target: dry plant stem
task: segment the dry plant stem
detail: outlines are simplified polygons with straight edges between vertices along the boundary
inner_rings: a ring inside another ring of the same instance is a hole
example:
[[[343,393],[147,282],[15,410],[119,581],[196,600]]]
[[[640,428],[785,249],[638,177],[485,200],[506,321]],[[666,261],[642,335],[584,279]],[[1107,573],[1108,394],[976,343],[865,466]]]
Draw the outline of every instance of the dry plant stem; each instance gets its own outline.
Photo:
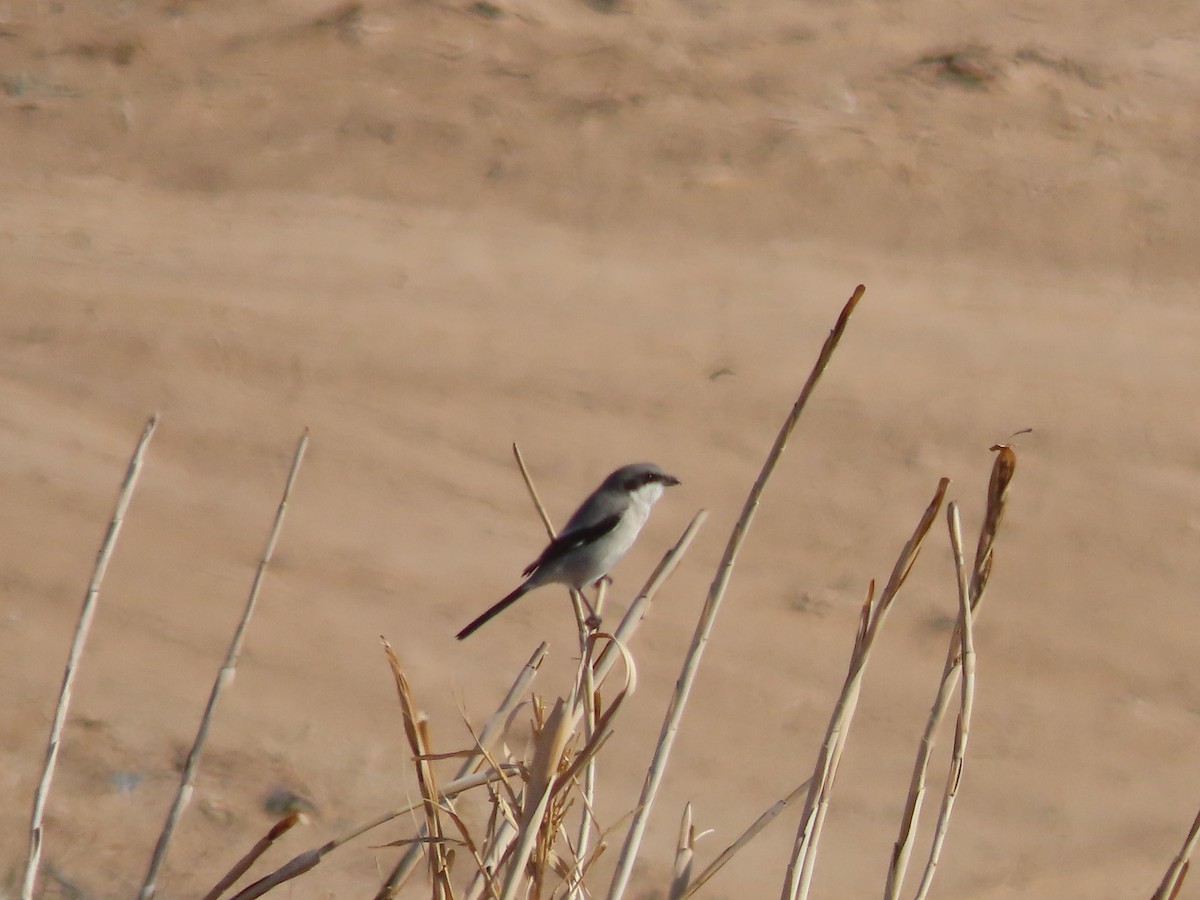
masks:
[[[674,863],[672,881],[669,889],[668,900],[680,900],[686,893],[690,881],[694,857],[695,839],[695,832],[692,820],[692,807],[689,801],[684,807]]]
[[[587,740],[582,753],[558,779],[565,787],[577,771],[582,759],[584,772],[591,768],[588,763],[598,755],[613,732],[607,730],[616,709],[633,688],[636,681],[636,671],[629,650],[616,641],[611,635],[599,634],[593,637],[593,643],[605,638],[622,656],[625,663],[627,680],[624,689],[617,694],[617,699],[593,728],[593,737]],[[572,846],[570,856],[575,860],[566,870],[566,874],[563,878],[568,894],[577,889],[582,890],[583,878],[607,847],[605,840],[607,834],[598,830],[599,842],[594,851],[588,852]],[[595,819],[594,810],[589,807],[593,800],[581,791],[581,801],[589,806],[588,813],[594,823]]]
[[[958,651],[954,649],[946,663],[936,696],[919,747],[901,824],[900,835],[894,847],[884,894],[885,900],[897,900],[907,869],[926,791],[928,770],[937,732],[948,708],[950,700],[957,685],[961,669]],[[952,649],[958,641],[957,627],[951,638]]]
[[[585,737],[584,743],[566,768],[558,773],[551,790],[552,795],[560,795],[569,790],[579,776],[580,771],[586,772],[593,768],[595,760],[612,734],[611,723],[627,697],[636,688],[636,668],[631,655],[626,648],[615,642],[611,635],[597,633],[590,638],[585,658],[591,659],[594,655],[594,646],[602,638],[615,644],[625,664],[626,682],[605,711],[596,721],[589,736]],[[571,850],[576,863],[569,867],[564,877],[569,893],[577,892],[584,897],[582,879],[587,870],[588,854],[577,847]],[[581,798],[590,817],[592,813],[590,806],[592,798],[581,793]],[[577,707],[572,715],[572,721],[577,722],[581,715]],[[605,848],[602,843],[596,853]]]
[[[475,863],[477,872],[481,873],[488,879],[490,896],[497,897],[497,889],[487,872],[478,844],[474,839],[468,827],[455,810],[452,802],[446,800],[444,804],[444,812],[454,823],[462,837],[462,842],[470,852]],[[452,866],[453,860],[450,860]]]
[[[585,877],[591,869],[607,849],[607,844],[602,836],[597,845],[586,858],[578,860],[576,864],[583,873]]]
[[[575,689],[582,695],[584,706],[584,741],[591,741],[595,735],[596,717],[596,684],[594,674],[594,642],[592,638],[606,598],[607,581],[602,578],[598,585],[594,610],[595,619],[583,619],[578,622],[580,645],[580,667]],[[582,801],[575,853],[578,859],[586,858],[590,838],[590,833],[594,823],[593,809],[597,772],[595,757],[585,767],[581,791]],[[584,900],[582,884],[577,877],[572,884],[569,896],[578,900]],[[580,604],[576,602],[577,615],[581,612]],[[581,879],[582,871],[578,870]]]
[[[517,825],[505,818],[494,833],[488,835],[486,852],[483,856],[483,868],[475,876],[464,895],[464,900],[474,900],[487,886],[491,891],[491,884],[486,872],[494,871],[498,862],[511,845],[517,831]],[[492,896],[497,897],[498,893],[492,889]]]
[[[442,811],[454,824],[461,836],[457,841],[471,851],[478,865],[483,865],[478,853],[478,847],[471,832],[456,810],[452,801],[441,800]],[[429,841],[427,837],[418,840]],[[453,860],[449,861],[453,866]],[[448,845],[451,840],[447,839]]]
[[[391,646],[386,639],[381,638],[387,659],[395,681],[402,712],[405,734],[413,754],[417,780],[426,819],[426,833],[430,840],[426,842],[418,840],[418,845],[423,843],[427,846],[434,900],[441,900],[451,894],[443,841],[444,833],[440,819],[441,807],[438,801],[439,794],[433,769],[427,757],[429,750],[426,741],[425,722],[418,715],[410,687]],[[392,896],[393,890],[388,880],[376,895],[380,898]]]
[[[579,726],[583,711],[582,705],[572,706],[560,698],[545,719],[535,741],[533,761],[529,764],[516,838],[506,852],[504,884],[500,900],[510,900],[527,888],[524,882],[526,867],[537,844],[553,800],[569,788],[579,774],[598,753],[611,734],[612,723],[627,698],[636,688],[636,669],[629,653],[618,645],[626,668],[626,683],[597,721],[593,738],[585,742],[565,767],[564,752]],[[592,637],[593,642],[601,637],[612,639],[607,634]]]
[[[526,786],[520,824],[515,843],[509,856],[500,900],[514,900],[522,891],[526,866],[534,849],[551,796],[559,761],[574,728],[572,712],[563,700],[559,698],[552,709],[537,740]]]
[[[249,886],[233,896],[232,900],[252,900],[268,892],[283,883],[315,867],[327,854],[373,829],[410,813],[424,805],[421,799],[391,810],[355,827],[336,838],[300,854],[272,873]],[[440,800],[451,799],[466,791],[500,780],[505,775],[518,775],[521,768],[515,764],[505,764],[503,774],[498,771],[480,772],[456,779],[443,787],[439,795]]]
[[[1181,849],[1170,866],[1158,888],[1152,896],[1151,900],[1172,900],[1178,895],[1190,866],[1190,859],[1200,837],[1200,813],[1198,813],[1192,824],[1191,828]]]
[[[958,589],[959,609],[958,627],[955,631],[955,637],[959,638],[958,650],[962,661],[962,683],[960,693],[960,710],[946,786],[926,866],[914,900],[926,900],[935,875],[961,779],[973,707],[976,660],[973,639],[973,618],[970,601],[970,592],[962,545],[961,527],[957,503],[951,502],[948,507],[948,524]]]
[[[463,761],[455,775],[455,782],[467,776],[502,728],[509,713],[528,690],[547,653],[547,644],[542,641],[520,672],[497,709],[488,719],[478,737],[476,751]],[[420,857],[421,845],[419,841],[411,844],[393,869],[385,883],[398,886],[404,882]],[[422,825],[417,838],[428,837],[426,826]],[[473,883],[472,888],[482,888]],[[467,896],[473,896],[469,890]]]
[[[300,813],[292,812],[275,823],[263,838],[259,840],[249,852],[239,860],[221,880],[205,896],[202,900],[217,900],[227,890],[283,835],[297,824],[301,819]]]
[[[747,535],[766,485],[778,462],[815,386],[826,368],[856,306],[866,289],[859,284],[843,308],[823,346],[814,367],[779,432],[730,536],[721,562],[711,585],[664,721],[633,819],[628,830],[608,893],[608,900],[618,900],[626,889],[650,812],[667,763],[689,694],[741,547]]]
[[[856,708],[866,667],[875,641],[899,590],[906,580],[920,552],[921,546],[941,507],[949,481],[942,478],[920,521],[899,556],[887,583],[877,602],[873,602],[873,586],[864,605],[860,625],[852,652],[847,678],[829,723],[809,789],[788,868],[782,893],[783,900],[803,900],[807,897],[814,871],[816,856],[834,782]]]
[[[926,779],[937,732],[946,714],[961,673],[960,635],[956,624],[938,690],[919,746],[899,831],[890,862],[883,900],[898,900],[909,862],[926,791]],[[975,556],[969,590],[971,612],[976,615],[983,598],[990,575],[995,537],[1006,509],[1008,492],[1015,471],[1016,455],[1010,446],[998,445],[991,449],[997,452],[990,475],[986,509]]]
[[[585,739],[592,739],[595,720],[595,684],[587,650],[592,629],[590,622],[598,616],[603,603],[605,589],[603,583],[598,589],[595,607],[590,607],[581,592],[572,590],[570,594],[577,623],[580,653],[579,676],[575,682],[571,701],[573,705],[581,694],[585,705]],[[595,786],[595,770],[594,763],[585,770],[583,791],[584,801],[581,811],[576,850],[579,857],[585,856],[592,822],[591,809]],[[553,540],[557,533],[536,488],[518,445],[514,441],[512,448],[520,473],[549,538]],[[569,896],[582,900],[582,888],[577,878],[570,888]]]
[[[654,598],[660,588],[675,570],[707,516],[707,511],[699,509],[676,543],[664,556],[638,595],[633,601],[613,634],[616,644],[608,644],[597,657],[593,667],[595,683],[601,685],[617,659],[618,654],[616,645],[627,646],[647,613]]]
[[[44,810],[56,767],[62,735],[72,695],[74,682],[95,614],[100,588],[137,483],[146,449],[157,425],[157,414],[149,419],[129,461],[113,513],[98,551],[92,574],[85,595],[64,671],[63,680],[50,731],[42,773],[34,795],[30,826],[29,848],[21,891],[21,900],[33,900],[42,849]]]
[[[593,665],[593,654],[594,642],[588,638],[591,632],[588,622],[582,619],[578,622],[581,647],[579,673],[573,691],[583,698],[583,725],[585,741],[591,741],[595,735],[596,717],[596,689]],[[593,808],[596,780],[596,760],[593,756],[584,769],[579,823],[575,851],[576,859],[586,858],[593,821]],[[571,879],[567,896],[575,900],[584,900],[581,870],[576,869],[576,876]],[[596,608],[601,608],[605,590],[603,582],[598,590]]]
[[[809,778],[795,789],[786,797],[778,801],[767,810],[733,843],[726,848],[713,862],[694,878],[677,900],[684,900],[694,894],[718,872],[743,848],[751,841],[790,804],[800,797],[802,793],[806,793],[813,779]]]
[[[278,870],[253,883],[233,896],[230,900],[252,900],[265,894],[279,885],[297,877],[315,867],[321,861],[323,848],[317,848],[305,852],[295,857]]]
[[[620,655],[639,627],[659,589],[674,572],[709,514],[703,509],[697,512],[676,543],[664,556],[626,612],[613,635],[613,639],[595,656],[595,661],[590,667],[593,686],[602,684]],[[583,815],[592,819],[591,806],[594,796],[594,766],[585,770],[585,792],[587,810]],[[576,855],[581,861],[587,857],[587,842],[582,835],[585,818],[581,822],[581,835]],[[581,886],[583,876],[586,872],[585,866],[580,865],[575,868],[572,887]],[[586,782],[589,773],[593,773],[591,785]]]
[[[411,745],[414,734],[418,741],[413,747],[418,767],[418,781],[422,789],[423,804],[427,817],[415,840],[378,890],[376,898],[393,897],[412,871],[427,837],[433,839],[430,861],[431,870],[434,874],[434,892],[436,896],[451,894],[447,864],[440,840],[442,833],[437,817],[441,808],[432,772],[424,758],[428,752],[422,739],[424,732],[417,728],[410,740]],[[522,670],[498,709],[486,724],[477,741],[477,748],[461,765],[456,778],[460,778],[474,766],[479,756],[487,756],[486,747],[502,724],[509,708],[514,705],[532,680],[546,653],[546,645],[543,641]],[[415,722],[415,711],[407,683],[399,669],[399,663],[385,640],[385,649],[401,698],[408,734],[410,720]],[[478,863],[479,871],[493,896],[495,892],[476,847],[470,843],[470,848]],[[449,811],[455,822],[459,823],[457,816]]]
[[[463,762],[455,777],[457,779],[464,777],[474,765],[502,728],[509,713],[517,704],[528,690],[547,653],[548,647],[546,643],[542,642],[527,661],[496,710],[488,719],[478,737],[477,752]]]
[[[597,721],[593,735],[574,756],[568,768],[556,777],[555,789],[560,790],[566,787],[567,783],[578,776],[579,772],[599,750],[611,734],[611,725],[627,696],[636,689],[636,669],[632,657],[626,648],[621,647],[626,673],[626,684],[616,695]],[[573,729],[578,724],[578,710],[572,713],[571,725]],[[592,640],[605,639],[612,640],[611,635],[599,634]]]
[[[216,677],[196,735],[183,769],[179,786],[159,837],[139,896],[140,900],[149,900],[155,893],[158,873],[165,859],[176,826],[193,793],[196,772],[217,702],[225,687],[233,681],[249,621],[255,608],[267,568],[272,558],[278,539],[290,496],[308,443],[308,428],[301,435],[267,541],[254,577],[243,614],[233,636],[224,662]]]
[[[524,482],[549,538],[553,540],[556,536],[556,532],[546,509],[540,498],[518,445],[514,442],[511,447]]]
[[[997,453],[990,476],[984,521],[981,527],[974,563],[970,587],[972,611],[978,606],[989,578],[993,559],[994,542],[1006,509],[1008,491],[1014,474],[1017,459],[1014,450],[1008,445],[1001,444],[989,448]]]

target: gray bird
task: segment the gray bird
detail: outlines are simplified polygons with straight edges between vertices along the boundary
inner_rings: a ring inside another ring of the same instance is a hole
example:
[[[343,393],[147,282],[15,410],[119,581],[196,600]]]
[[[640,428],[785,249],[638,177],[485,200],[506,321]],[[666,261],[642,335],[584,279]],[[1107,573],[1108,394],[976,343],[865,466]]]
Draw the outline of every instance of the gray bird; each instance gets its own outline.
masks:
[[[621,467],[609,475],[572,515],[561,532],[523,572],[525,579],[518,587],[475,619],[456,635],[459,640],[464,639],[530,591],[547,584],[560,583],[580,591],[605,576],[629,549],[647,520],[652,506],[662,496],[664,487],[678,485],[680,481],[652,463],[636,463]]]

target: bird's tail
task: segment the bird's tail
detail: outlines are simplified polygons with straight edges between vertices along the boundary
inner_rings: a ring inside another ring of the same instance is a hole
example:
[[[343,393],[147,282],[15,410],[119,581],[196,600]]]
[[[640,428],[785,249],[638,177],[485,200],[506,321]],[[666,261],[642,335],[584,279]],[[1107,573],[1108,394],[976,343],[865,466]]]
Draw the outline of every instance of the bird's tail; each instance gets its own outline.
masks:
[[[509,594],[489,608],[466,626],[457,634],[457,639],[462,640],[468,637],[498,614],[502,612],[518,600],[532,588],[526,581]]]

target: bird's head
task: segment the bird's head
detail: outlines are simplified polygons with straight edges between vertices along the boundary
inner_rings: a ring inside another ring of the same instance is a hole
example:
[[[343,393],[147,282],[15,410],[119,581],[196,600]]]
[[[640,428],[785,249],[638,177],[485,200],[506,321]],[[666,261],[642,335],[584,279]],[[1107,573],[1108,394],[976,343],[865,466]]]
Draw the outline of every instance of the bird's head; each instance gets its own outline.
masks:
[[[636,463],[621,467],[612,473],[605,481],[605,486],[623,491],[636,501],[651,504],[661,497],[664,488],[680,484],[679,479],[664,472],[658,465],[651,463]]]

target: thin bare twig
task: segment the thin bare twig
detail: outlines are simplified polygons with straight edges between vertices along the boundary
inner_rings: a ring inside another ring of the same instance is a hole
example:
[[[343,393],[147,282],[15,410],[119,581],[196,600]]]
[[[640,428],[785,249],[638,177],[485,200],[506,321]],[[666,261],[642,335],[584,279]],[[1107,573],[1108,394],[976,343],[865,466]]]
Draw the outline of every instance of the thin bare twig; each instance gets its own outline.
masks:
[[[736,840],[725,849],[716,859],[691,881],[686,889],[677,900],[685,900],[693,895],[714,876],[745,846],[752,840],[787,807],[807,791],[812,780],[811,776],[785,797],[776,802],[767,810]]]
[[[308,442],[307,427],[300,437],[267,541],[254,576],[244,611],[232,638],[225,660],[215,679],[196,735],[182,771],[179,786],[159,837],[142,887],[139,893],[139,900],[150,900],[156,892],[158,874],[165,859],[176,826],[193,793],[196,773],[218,699],[226,686],[232,684],[250,618],[255,608],[267,568],[272,558],[280,533],[287,506]]]
[[[429,862],[434,900],[442,900],[451,894],[441,818],[441,807],[434,768],[427,756],[429,751],[425,721],[418,713],[410,687],[391,646],[386,639],[381,638],[389,666],[393,674],[401,707],[405,734],[413,754],[417,780],[426,822],[425,834],[430,838],[425,844],[429,851]]]
[[[695,515],[676,543],[664,556],[638,595],[631,604],[613,634],[616,644],[609,643],[598,656],[594,666],[596,683],[601,685],[617,659],[617,645],[627,647],[648,611],[657,592],[676,569],[708,514],[706,510],[701,509]]]
[[[557,535],[551,519],[537,491],[518,445],[514,442],[512,446],[513,453],[524,482],[549,538],[553,540]]]
[[[581,708],[572,711],[561,697],[552,708],[537,738],[525,788],[519,827],[507,864],[500,900],[513,900],[521,891],[526,865],[535,848],[542,823],[554,792],[557,771],[564,750],[574,731],[576,716],[582,712]]]
[[[918,750],[897,838],[889,865],[883,900],[898,900],[910,858],[925,795],[928,769],[937,733],[948,709],[962,670],[959,627],[956,623],[940,682]],[[969,594],[972,614],[977,614],[988,584],[993,558],[994,540],[1006,508],[1008,493],[1015,470],[1017,458],[1011,446],[1001,444],[990,448],[997,452],[989,481],[986,509],[972,569]]]
[[[1172,862],[1158,888],[1152,896],[1151,900],[1174,900],[1181,889],[1185,878],[1190,867],[1190,859],[1200,838],[1200,814],[1199,812],[1193,822],[1183,846]]]
[[[779,432],[759,475],[749,493],[740,516],[730,536],[721,562],[711,585],[664,721],[633,819],[628,830],[607,896],[609,900],[619,900],[627,887],[650,812],[667,763],[689,694],[741,547],[752,523],[764,490],[817,383],[828,364],[865,289],[864,285],[859,285],[843,308],[823,346],[814,367]]]
[[[238,880],[279,838],[296,825],[302,818],[301,813],[292,811],[275,823],[267,833],[229,871],[205,896],[202,900],[216,900]]]
[[[275,871],[253,883],[234,896],[231,900],[254,900],[287,881],[293,879],[315,867],[329,853],[369,831],[421,807],[425,803],[423,798],[391,810],[355,827],[332,840],[303,852]],[[501,779],[506,775],[517,775],[521,767],[514,764],[504,764],[503,772],[495,770],[467,775],[444,786],[438,795],[440,800],[454,797],[463,792]]]
[[[590,742],[595,734],[597,712],[596,707],[596,684],[594,676],[594,641],[587,639],[592,629],[587,620],[581,618],[578,622],[581,645],[581,654],[577,678],[573,687],[573,693],[583,701],[583,734],[585,742]],[[582,784],[580,788],[581,800],[576,846],[574,852],[578,859],[585,858],[588,851],[591,830],[594,823],[593,805],[595,796],[597,772],[596,759],[593,755],[584,768]],[[584,900],[585,895],[582,881],[583,871],[576,867],[576,874],[569,883],[568,896],[572,900]],[[601,606],[605,587],[601,583],[597,597],[597,609]]]
[[[923,541],[941,506],[949,481],[942,478],[922,517],[898,558],[888,582],[877,603],[873,603],[873,585],[865,602],[846,680],[829,723],[806,799],[781,895],[783,900],[806,900],[815,867],[816,854],[829,804],[833,785],[861,691],[862,682],[872,648],[889,610],[918,557]]]
[[[63,680],[50,731],[42,774],[35,792],[31,816],[29,846],[21,893],[22,900],[32,900],[36,884],[43,843],[43,819],[49,791],[55,772],[62,735],[72,695],[74,682],[96,610],[100,588],[137,483],[144,455],[157,424],[157,414],[148,420],[130,459],[111,519],[98,551],[92,574],[85,595],[64,672]]]
[[[962,544],[961,526],[957,504],[952,501],[948,507],[948,523],[958,591],[959,607],[958,627],[954,634],[960,639],[958,648],[962,661],[962,680],[960,694],[960,710],[945,791],[926,866],[914,900],[925,900],[931,887],[940,857],[961,779],[973,707],[976,659],[973,638],[973,615],[971,610],[970,593]]]

